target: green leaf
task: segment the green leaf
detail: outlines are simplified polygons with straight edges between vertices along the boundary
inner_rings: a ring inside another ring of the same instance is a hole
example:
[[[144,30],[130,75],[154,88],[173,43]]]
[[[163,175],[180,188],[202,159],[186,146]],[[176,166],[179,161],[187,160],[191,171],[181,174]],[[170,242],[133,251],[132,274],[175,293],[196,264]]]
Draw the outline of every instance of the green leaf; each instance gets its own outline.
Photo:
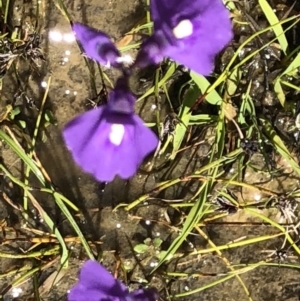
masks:
[[[209,81],[203,76],[192,71],[191,70],[190,75],[191,77],[198,87],[201,92],[202,96],[204,94],[211,85]],[[222,101],[222,100],[221,96],[217,93],[215,89],[213,89],[209,94],[205,96],[206,101],[213,105],[220,105]]]
[[[14,117],[18,115],[19,113],[20,115],[21,110],[20,106],[16,106],[10,113],[10,118],[13,119],[14,119]]]
[[[248,112],[249,113],[251,117],[255,115],[255,110],[254,105],[252,108],[252,99],[250,95],[250,91],[252,83],[252,81],[250,81],[247,88],[246,92],[243,94],[242,95],[242,101],[238,115],[238,122],[241,124],[247,124],[246,120],[246,116]],[[253,112],[252,110],[253,108]]]
[[[201,189],[202,192],[198,200],[197,200],[187,216],[180,234],[172,243],[168,250],[160,256],[160,260],[158,264],[154,269],[152,272],[156,270],[159,266],[163,264],[164,261],[168,260],[168,258],[173,257],[176,252],[199,221],[205,213],[204,206],[205,202],[207,198],[207,182],[204,182],[199,190],[199,194]]]
[[[292,76],[296,74],[298,70],[297,70],[300,66],[300,53],[298,53],[296,57],[294,59],[284,71],[280,76],[281,77],[286,74]]]
[[[195,85],[191,85],[191,86],[185,95],[183,101],[178,117],[180,121],[176,126],[173,137],[173,152],[169,159],[173,160],[174,159],[180,147],[186,133],[187,127],[188,127],[190,118],[192,113],[190,111],[191,108],[195,102],[200,93],[199,88]]]
[[[274,84],[274,90],[280,102],[283,107],[285,106],[285,100],[286,100],[284,92],[281,84],[283,84],[292,88],[296,90],[297,91],[299,91],[299,87],[295,86],[288,82],[282,80],[281,78],[285,75],[294,76],[298,71],[299,66],[300,68],[300,53],[298,53],[296,57],[294,59],[282,73],[275,79]]]
[[[141,254],[145,253],[149,248],[149,246],[144,244],[139,244],[135,246],[134,249],[135,252]]]
[[[157,258],[160,260],[162,260],[164,258],[165,258],[164,260],[167,261],[172,259],[173,255],[171,254],[167,254],[167,251],[162,251],[158,254]]]
[[[79,237],[84,248],[88,255],[90,259],[95,259],[89,245],[71,213],[65,204],[66,200],[63,196],[56,192],[52,186],[47,183],[43,175],[32,159],[26,154],[24,150],[17,145],[4,131],[0,130],[0,138],[6,142],[10,147],[19,157],[30,169],[35,175],[44,187],[50,186],[49,190],[56,202],[56,203],[69,221],[75,231]],[[62,249],[62,255],[61,262],[66,262],[68,258],[68,252],[65,244],[63,239],[61,239],[60,242]],[[10,178],[15,182],[21,187],[25,190],[28,189],[24,183],[15,179]],[[51,220],[50,223],[50,227],[54,232],[58,229],[51,227]],[[8,171],[6,175],[9,175]],[[4,169],[4,166],[1,167]]]
[[[300,175],[300,168],[299,166],[292,156],[289,151],[286,147],[284,143],[273,128],[271,124],[267,120],[263,119],[260,119],[263,125],[268,137],[273,144],[276,149],[286,161],[290,164],[294,171]]]
[[[172,63],[168,69],[166,73],[163,78],[159,81],[157,87],[153,86],[140,97],[136,100],[139,101],[145,98],[154,93],[155,89],[157,89],[164,85],[171,77],[174,73],[177,67],[175,63]]]
[[[152,239],[151,238],[147,238],[144,240],[144,244],[148,246],[150,246],[152,242]]]
[[[45,111],[45,120],[52,124],[56,126],[57,125],[57,121],[51,110],[47,109]]]
[[[283,52],[286,54],[287,49],[288,47],[288,43],[282,27],[281,24],[277,24],[279,23],[279,21],[271,6],[270,5],[267,0],[259,0],[259,3],[270,25],[272,25],[272,28],[277,38]]]
[[[26,129],[26,121],[22,120],[18,120],[18,124],[19,124],[21,128]]]
[[[213,115],[204,114],[200,114],[198,115],[194,115],[190,116],[190,124],[207,124],[211,122],[216,122],[218,119],[218,117]]]
[[[278,79],[275,80],[274,85],[274,90],[282,106],[284,107],[285,103],[285,94],[282,88],[279,77]]]
[[[159,248],[161,245],[163,241],[161,241],[163,240],[159,238],[155,238],[153,241],[153,244],[154,248]]]
[[[242,72],[239,68],[237,68],[231,73],[226,82],[227,86],[226,87],[227,94],[231,97],[232,96],[236,93],[240,80],[241,80]]]

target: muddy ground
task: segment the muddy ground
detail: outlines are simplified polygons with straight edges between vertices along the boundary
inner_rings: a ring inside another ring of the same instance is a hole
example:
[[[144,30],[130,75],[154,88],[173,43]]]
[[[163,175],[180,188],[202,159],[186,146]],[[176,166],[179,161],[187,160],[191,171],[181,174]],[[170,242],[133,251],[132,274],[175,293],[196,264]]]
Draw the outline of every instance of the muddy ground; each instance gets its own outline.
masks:
[[[24,97],[14,98],[20,87],[11,70],[4,76],[1,94],[1,106],[17,101],[23,105],[28,124],[28,133],[32,135],[32,130],[45,89],[41,84],[51,76],[51,84],[46,105],[53,113],[58,123],[45,128],[45,141],[38,140],[36,152],[58,190],[71,200],[82,212],[76,219],[87,238],[102,243],[93,247],[94,253],[100,252],[103,257],[103,264],[125,281],[123,270],[116,268],[119,259],[128,270],[127,282],[133,289],[145,278],[161,292],[162,299],[167,299],[167,291],[172,294],[181,293],[201,287],[219,278],[213,274],[226,272],[227,268],[220,256],[214,252],[199,256],[186,255],[163,266],[150,278],[149,273],[158,260],[151,254],[134,255],[133,247],[148,238],[160,237],[163,241],[161,249],[165,251],[177,235],[180,227],[180,214],[160,199],[188,199],[200,184],[196,182],[179,184],[128,212],[123,209],[113,210],[119,203],[128,203],[154,188],[159,181],[179,177],[201,167],[208,150],[209,132],[202,135],[203,143],[199,146],[181,153],[174,167],[147,174],[140,172],[130,181],[116,180],[104,186],[98,183],[90,176],[82,172],[74,163],[62,140],[61,132],[66,122],[87,109],[88,99],[97,96],[92,87],[89,73],[76,42],[70,40],[71,28],[63,13],[53,1],[41,0],[38,19],[35,15],[34,4],[29,1],[17,1],[11,3],[10,26],[17,26],[22,21],[32,31],[31,25],[38,20],[45,59],[35,66],[28,59],[20,62],[19,75],[27,95],[34,103],[27,103]],[[107,1],[99,0],[81,1],[76,0],[63,2],[74,21],[79,21],[107,32],[117,41],[145,15],[145,3],[141,0],[115,0]],[[281,267],[277,257],[272,262],[278,262],[277,266],[260,267],[241,275],[253,301],[293,301],[300,300],[299,270]],[[277,233],[276,229],[257,220],[240,211],[208,225],[202,229],[217,246],[242,238]],[[284,173],[271,179],[266,172],[258,172],[249,166],[245,173],[245,181],[278,192],[290,191],[299,188],[299,180],[287,163],[277,158],[277,164],[284,167]],[[48,301],[66,300],[66,293],[77,280],[78,270],[87,257],[80,244],[70,243],[69,247],[73,249],[68,270],[52,290],[46,290],[41,299]],[[272,240],[234,249],[224,250],[222,254],[233,264],[258,262],[282,247],[284,240],[282,236]],[[241,301],[249,299],[240,283],[235,277],[209,289],[183,298],[184,300]],[[59,210],[51,197],[37,192],[35,197],[55,221],[58,227],[66,237],[74,235],[73,230]],[[25,233],[24,221],[19,212],[2,199],[0,206],[0,218],[7,221],[6,239],[15,235],[12,227]],[[2,144],[1,155],[5,164],[14,175],[19,176],[24,168],[19,159],[6,145]],[[13,269],[27,264],[36,266],[39,260],[2,258],[0,260],[0,273],[4,274]],[[200,250],[211,247],[201,235],[190,235],[179,252],[191,252],[195,249]],[[22,190],[12,185],[6,177],[2,177],[2,189],[15,204],[22,204]],[[138,110],[148,122],[155,120],[155,111],[149,109],[154,100],[150,97],[144,103],[138,104]],[[33,244],[19,241],[1,246],[1,252],[19,253],[21,249],[26,250]],[[244,189],[235,193],[246,202],[260,200],[261,196],[256,191]],[[24,290],[15,300],[35,300],[30,291],[32,279],[19,285]],[[164,271],[190,273],[203,273],[202,277],[184,277],[180,279],[162,276]],[[33,207],[30,226],[49,231]],[[42,285],[44,281],[59,265],[57,260],[41,274],[37,281]],[[283,217],[277,209],[261,211],[266,215],[277,220]],[[1,277],[0,287],[3,292],[14,278]],[[288,248],[286,262],[299,262],[299,258]],[[259,153],[251,159],[254,165],[264,165],[264,159]],[[137,78],[131,82],[133,90],[140,93],[141,85]],[[5,293],[5,300],[12,300],[13,289]],[[113,80],[118,75],[107,69],[106,74]],[[96,80],[98,93],[101,88],[101,81],[98,74]],[[29,185],[39,186],[33,176]],[[295,210],[295,220],[299,216]]]

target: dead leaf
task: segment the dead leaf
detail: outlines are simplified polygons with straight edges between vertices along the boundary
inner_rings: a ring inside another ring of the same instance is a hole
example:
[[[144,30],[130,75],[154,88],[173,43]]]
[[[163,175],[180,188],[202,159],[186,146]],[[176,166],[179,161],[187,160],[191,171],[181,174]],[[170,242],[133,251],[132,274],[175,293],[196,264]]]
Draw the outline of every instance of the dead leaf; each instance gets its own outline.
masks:
[[[118,41],[116,43],[117,48],[123,47],[129,45],[133,39],[133,34],[129,34],[127,35],[126,35]]]
[[[223,110],[226,118],[231,121],[235,118],[237,114],[236,109],[232,104],[232,103],[233,102],[230,101],[226,102],[223,106]]]
[[[60,269],[59,271],[55,271],[49,275],[49,276],[39,288],[39,294],[41,295],[45,294],[50,291],[52,287],[60,281],[65,275],[67,271],[66,269]]]

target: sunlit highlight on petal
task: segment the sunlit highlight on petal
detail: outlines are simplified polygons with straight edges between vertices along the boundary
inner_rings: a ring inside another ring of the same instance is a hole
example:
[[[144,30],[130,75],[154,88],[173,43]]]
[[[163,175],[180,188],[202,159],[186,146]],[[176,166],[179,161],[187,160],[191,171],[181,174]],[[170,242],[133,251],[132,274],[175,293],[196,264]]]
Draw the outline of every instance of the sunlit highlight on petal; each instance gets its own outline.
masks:
[[[186,38],[186,37],[190,36],[193,32],[193,25],[191,21],[189,20],[182,20],[173,30],[174,36],[178,39]]]
[[[120,145],[123,139],[125,131],[125,129],[124,125],[120,124],[112,124],[111,126],[111,130],[109,134],[109,139],[111,142],[112,143],[117,146]]]

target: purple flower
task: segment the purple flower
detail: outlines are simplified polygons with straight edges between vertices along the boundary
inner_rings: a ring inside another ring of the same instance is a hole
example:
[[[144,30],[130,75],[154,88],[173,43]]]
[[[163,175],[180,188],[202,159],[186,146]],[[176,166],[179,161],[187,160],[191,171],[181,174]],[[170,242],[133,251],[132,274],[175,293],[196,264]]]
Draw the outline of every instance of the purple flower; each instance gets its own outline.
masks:
[[[150,64],[158,64],[165,56],[170,58],[202,75],[208,75],[213,69],[215,55],[221,51],[224,47],[232,39],[233,33],[228,11],[221,0],[151,0],[150,8],[151,12],[151,16],[154,24],[154,32],[142,45],[136,61],[136,66],[140,67],[144,67]]]
[[[88,57],[90,57],[100,63],[98,64],[119,67],[122,65],[118,62],[121,56],[115,45],[111,40],[109,36],[103,32],[97,30],[77,22],[73,24],[72,28],[76,35],[77,40],[79,41]]]
[[[154,301],[158,298],[156,291],[153,289],[148,289],[146,290],[140,289],[130,293],[124,284],[117,280],[101,265],[95,261],[90,260],[85,263],[80,271],[79,282],[73,287],[68,295],[68,301]]]
[[[134,113],[134,108],[135,98],[129,89],[127,78],[123,77],[118,80],[114,89],[109,95],[107,105],[94,109],[84,113],[67,124],[63,132],[64,139],[76,162],[84,170],[94,175],[99,181],[104,182],[112,181],[117,174],[123,179],[127,179],[134,175],[145,157],[155,149],[158,143],[158,138],[149,128],[144,125],[142,120]]]

